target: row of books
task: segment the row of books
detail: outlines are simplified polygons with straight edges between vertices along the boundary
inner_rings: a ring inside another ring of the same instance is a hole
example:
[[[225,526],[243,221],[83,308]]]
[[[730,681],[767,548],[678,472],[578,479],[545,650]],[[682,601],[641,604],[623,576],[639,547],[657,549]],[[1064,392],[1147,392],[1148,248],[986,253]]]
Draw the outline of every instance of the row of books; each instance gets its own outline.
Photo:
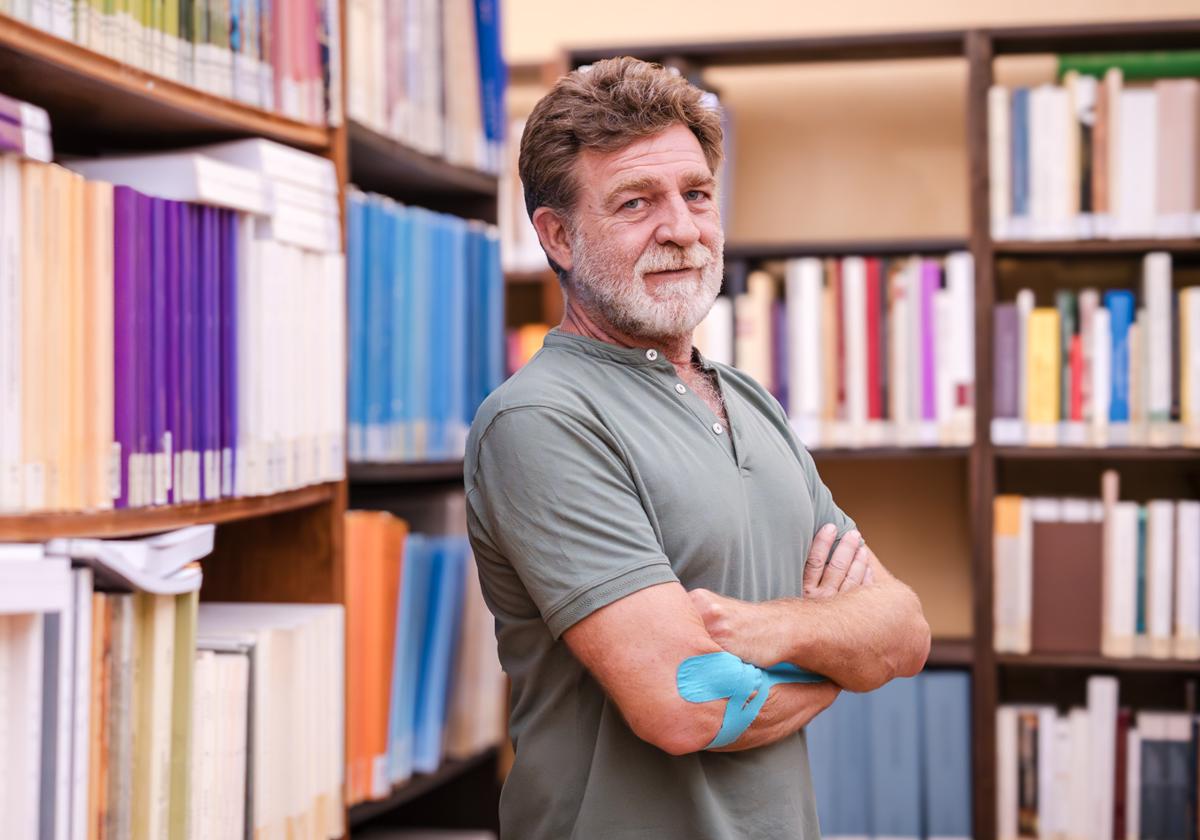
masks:
[[[406,521],[383,511],[349,511],[346,515],[346,580],[349,652],[347,703],[356,710],[348,733],[347,804],[387,797],[394,785],[405,781],[414,773],[433,773],[445,757],[463,759],[498,745],[504,737],[506,683],[497,656],[493,623],[482,595],[465,535],[435,536],[412,533]]]
[[[407,461],[463,457],[467,430],[481,401],[503,380],[503,339],[504,281],[500,271],[498,237],[494,227],[414,207],[406,207],[382,196],[351,191],[348,198],[350,371],[349,376],[349,457],[356,461]]]
[[[970,253],[955,252],[940,260],[916,257],[890,258],[795,259],[787,262],[781,300],[779,280],[767,271],[751,272],[744,292],[733,301],[734,319],[720,299],[698,332],[696,343],[703,354],[725,362],[731,344],[736,365],[766,386],[786,409],[797,432],[808,446],[965,445],[972,441],[974,410],[974,270]]]
[[[1118,680],[1107,675],[1088,678],[1086,707],[1073,707],[1064,715],[1051,705],[1001,705],[997,710],[997,840],[1056,837],[1115,838],[1119,840],[1163,840],[1196,837],[1197,748],[1200,743],[1200,720],[1194,714],[1132,709],[1120,706]]]
[[[234,0],[161,0],[157,2],[117,0],[0,0],[0,12],[124,63],[218,96],[236,100],[306,122],[336,124],[341,120],[340,0],[259,0],[253,3]]]
[[[869,694],[844,693],[805,728],[812,777],[822,838],[968,838],[972,836],[970,674],[958,671],[928,671],[910,679],[898,679]]]
[[[1144,256],[1140,297],[1129,289],[1058,290],[1054,296],[1054,306],[1037,306],[1033,290],[1021,290],[1013,303],[1000,303],[994,309],[994,412],[991,437],[996,444],[1123,446],[1127,445],[1197,445],[1200,441],[1200,287],[1173,288],[1171,254],[1157,251]]]
[[[994,499],[995,649],[1002,652],[1076,653],[1117,657],[1146,656],[1157,658],[1200,659],[1200,501],[1155,499],[1144,504],[1119,500],[1119,476],[1114,470],[1104,472],[1101,499],[1023,497],[1005,494]]]
[[[21,511],[133,507],[267,493],[338,478],[344,474],[344,265],[338,233],[336,186],[330,162],[266,141],[248,140],[172,154],[70,162],[72,169],[0,156],[0,496],[0,509]]]
[[[196,561],[213,547],[212,525],[144,540],[120,541],[57,539],[47,544],[0,544],[0,719],[21,725],[0,727],[0,755],[4,755],[6,784],[0,787],[0,826],[4,837],[82,840],[89,837],[202,838],[299,836],[329,838],[342,836],[342,610],[340,606],[197,603],[201,577]],[[156,591],[136,590],[124,585],[132,568]]]
[[[1070,69],[1058,85],[1046,84],[1031,88],[992,86],[988,98],[990,190],[992,230],[994,239],[1070,239],[1142,237],[1188,237],[1200,234],[1200,195],[1197,184],[1197,154],[1200,149],[1200,79],[1174,78],[1127,86],[1122,68],[1116,65],[1098,77]]]
[[[348,54],[348,114],[351,119],[431,155],[442,157],[456,164],[490,172],[499,172],[507,119],[504,106],[507,72],[500,47],[500,0],[347,0]]]

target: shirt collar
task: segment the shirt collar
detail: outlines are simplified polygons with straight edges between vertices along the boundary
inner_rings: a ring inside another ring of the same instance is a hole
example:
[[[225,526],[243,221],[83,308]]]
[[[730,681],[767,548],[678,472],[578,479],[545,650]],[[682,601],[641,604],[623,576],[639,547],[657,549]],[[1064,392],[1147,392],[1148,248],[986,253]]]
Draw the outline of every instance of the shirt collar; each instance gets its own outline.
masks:
[[[591,356],[629,365],[644,366],[664,366],[674,367],[659,348],[649,345],[642,347],[624,347],[590,337],[561,331],[556,325],[547,334],[544,341],[544,346],[576,350]],[[702,369],[709,370],[710,365],[693,345],[692,352],[693,362],[697,362]]]

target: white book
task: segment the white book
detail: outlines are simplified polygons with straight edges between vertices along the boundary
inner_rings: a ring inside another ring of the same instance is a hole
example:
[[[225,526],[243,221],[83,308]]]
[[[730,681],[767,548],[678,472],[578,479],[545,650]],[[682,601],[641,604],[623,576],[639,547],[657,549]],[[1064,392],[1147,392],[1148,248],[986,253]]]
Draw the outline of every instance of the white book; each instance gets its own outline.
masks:
[[[1106,655],[1117,657],[1129,657],[1134,654],[1137,607],[1136,603],[1139,505],[1134,502],[1117,502],[1113,509],[1113,582],[1110,607],[1112,620],[1111,633],[1112,649]]]
[[[22,350],[21,189],[20,167],[15,156],[0,154],[0,511],[19,511],[23,508],[22,421]]]
[[[896,426],[900,444],[907,443],[908,428],[913,425],[914,417],[911,400],[911,380],[914,373],[910,355],[911,310],[915,305],[909,295],[908,268],[904,266],[889,279],[891,309],[888,327],[889,401],[890,417]]]
[[[1121,94],[1123,87],[1123,71],[1116,67],[1110,67],[1103,77],[1104,95],[1108,111],[1108,160],[1098,164],[1106,167],[1108,179],[1108,212],[1096,215],[1094,220],[1096,236],[1115,237],[1114,222],[1120,203],[1121,186],[1120,182],[1121,162],[1120,158]]]
[[[1036,711],[1038,719],[1037,739],[1038,809],[1039,837],[1052,837],[1052,829],[1062,818],[1060,804],[1054,796],[1055,774],[1057,767],[1062,760],[1062,756],[1058,755],[1057,722],[1058,714],[1053,706],[1036,706],[1031,710]]]
[[[269,209],[269,196],[261,176],[250,169],[229,164],[204,155],[190,152],[172,152],[71,161],[68,167],[92,180],[101,180],[130,187],[149,195],[171,200],[195,202],[257,214],[267,213]]]
[[[1166,423],[1170,421],[1172,401],[1172,350],[1173,346],[1172,323],[1172,272],[1171,255],[1166,252],[1151,252],[1143,258],[1143,299],[1146,309],[1148,329],[1142,331],[1146,378],[1147,419],[1152,423]]]
[[[842,305],[841,318],[844,340],[845,391],[846,397],[844,420],[856,438],[865,430],[868,414],[867,399],[866,261],[860,257],[846,257],[841,261]]]
[[[997,840],[1018,840],[1018,730],[1017,711],[1015,707],[1002,705],[997,708],[996,741],[996,781],[997,823],[996,832]]]
[[[47,614],[44,624],[45,659],[44,670],[41,792],[40,833],[42,837],[66,840],[70,839],[71,787],[73,772],[71,748],[74,731],[75,690],[74,650],[75,638],[74,579],[68,569],[62,609],[56,614]],[[58,565],[58,561],[48,559],[42,562]]]
[[[1091,717],[1087,709],[1073,707],[1068,714],[1068,725],[1070,730],[1071,750],[1069,782],[1063,804],[1066,810],[1065,823],[1070,829],[1067,836],[1071,838],[1088,838],[1092,836],[1089,832],[1093,817],[1091,811],[1092,793],[1090,789],[1093,764],[1096,760],[1095,751],[1091,740]]]
[[[1158,101],[1157,149],[1156,153],[1158,189],[1157,200],[1157,235],[1163,237],[1187,237],[1200,232],[1193,224],[1197,214],[1197,149],[1200,138],[1200,80],[1190,79],[1159,79],[1155,84]]]
[[[42,546],[38,544],[27,544],[14,551],[12,546],[0,545],[0,614],[20,614],[34,612],[59,612],[69,609],[71,592],[70,585],[70,567],[66,561],[58,558],[42,559]],[[31,554],[36,555],[35,559],[28,559]]]
[[[272,185],[281,183],[296,186],[335,198],[338,194],[338,183],[335,167],[330,159],[269,140],[258,138],[251,138],[195,147],[188,151],[208,158],[221,161],[233,166],[254,171]]]
[[[787,322],[789,339],[789,410],[793,423],[802,424],[806,427],[819,423],[821,408],[821,296],[823,281],[822,261],[813,257],[788,261],[786,269]]]
[[[1174,530],[1175,504],[1168,500],[1152,500],[1147,505],[1146,550],[1146,599],[1145,610],[1150,657],[1167,658],[1171,655],[1173,604],[1172,592],[1174,567],[1173,558],[1175,545]]]
[[[1078,297],[1079,319],[1079,328],[1083,361],[1081,383],[1082,415],[1084,423],[1091,423],[1093,418],[1093,387],[1095,344],[1095,314],[1100,305],[1100,298],[1098,290],[1091,288],[1082,290]]]
[[[989,185],[991,234],[993,239],[1001,240],[1008,238],[1009,219],[1011,214],[1011,190],[1010,157],[1011,153],[1010,104],[1010,93],[1007,87],[994,84],[988,91],[988,141]]]
[[[1200,501],[1182,500],[1177,503],[1176,517],[1177,521],[1175,555],[1175,631],[1173,656],[1183,659],[1200,659]]]
[[[934,374],[935,416],[944,444],[953,443],[950,424],[953,417],[955,397],[954,354],[961,351],[956,340],[957,315],[954,311],[954,301],[948,289],[939,289],[933,294],[934,332],[935,339]]]
[[[1069,790],[1074,752],[1072,748],[1072,732],[1069,718],[1055,714],[1053,722],[1053,759],[1051,769],[1051,789],[1057,793],[1064,793]],[[1046,828],[1051,836],[1064,837],[1068,835],[1069,829],[1070,813],[1065,795],[1058,795],[1053,798],[1049,824]]]
[[[197,590],[201,581],[200,567],[190,565],[212,553],[216,526],[206,524],[187,527],[151,537],[133,540],[105,540],[89,538],[57,538],[46,544],[47,555],[69,558],[90,566],[105,583],[113,586],[163,594],[178,594]]]
[[[975,299],[974,295],[975,275],[973,257],[970,252],[960,251],[947,255],[945,262],[946,287],[950,294],[952,318],[948,326],[949,350],[938,355],[949,355],[952,398],[954,404],[952,421],[955,429],[953,444],[970,445],[974,436],[975,351],[974,340]],[[966,400],[958,399],[961,393]]]
[[[1033,525],[1039,500],[1027,498],[1022,505],[1019,537],[1018,538],[1015,593],[1016,597],[1016,629],[1013,646],[1013,653],[1029,653],[1031,649],[1033,556]],[[1044,518],[1039,521],[1053,521]],[[1040,512],[1045,517],[1045,510]]]
[[[9,721],[2,746],[6,766],[5,783],[0,793],[1,821],[8,837],[38,837],[39,812],[42,795],[40,774],[42,743],[43,709],[44,616],[38,611],[20,614],[0,615],[0,624],[5,628],[3,634],[5,677],[0,683],[0,694],[5,695],[4,711]]]
[[[1196,445],[1199,440],[1194,432],[1200,427],[1200,291],[1193,287],[1180,290],[1179,299],[1180,339],[1181,419],[1185,432],[1187,445]]]
[[[1118,683],[1114,676],[1092,676],[1087,679],[1087,705],[1090,728],[1088,739],[1090,755],[1089,768],[1091,773],[1088,785],[1091,797],[1088,812],[1093,819],[1087,836],[1110,838],[1113,834],[1116,734],[1118,699]]]
[[[75,840],[86,840],[89,834],[89,827],[87,823],[90,761],[90,736],[92,624],[92,574],[89,568],[72,569],[74,624],[72,675],[73,689],[72,694],[71,727],[70,836]]]
[[[1111,396],[1111,353],[1112,349],[1111,318],[1109,310],[1103,307],[1097,307],[1093,315],[1091,362],[1091,412],[1091,437],[1093,445],[1104,446],[1108,444],[1108,432]]]
[[[907,264],[902,272],[907,284],[906,293],[908,321],[906,332],[907,343],[905,349],[911,372],[907,380],[909,385],[907,399],[912,432],[915,436],[909,443],[919,443],[921,439],[921,431],[924,425],[923,406],[923,395],[924,373],[922,362],[923,311],[922,300],[922,261],[918,258],[912,258]]]
[[[1153,237],[1156,232],[1157,210],[1157,98],[1154,89],[1131,88],[1121,90],[1119,105],[1112,124],[1117,140],[1115,152],[1118,168],[1116,201],[1113,205],[1113,235],[1120,237]]]
[[[1070,193],[1071,169],[1068,135],[1074,117],[1066,90],[1059,86],[1041,85],[1030,92],[1030,121],[1029,126],[1031,232],[1036,239],[1060,239],[1072,235],[1074,220],[1070,208]]]

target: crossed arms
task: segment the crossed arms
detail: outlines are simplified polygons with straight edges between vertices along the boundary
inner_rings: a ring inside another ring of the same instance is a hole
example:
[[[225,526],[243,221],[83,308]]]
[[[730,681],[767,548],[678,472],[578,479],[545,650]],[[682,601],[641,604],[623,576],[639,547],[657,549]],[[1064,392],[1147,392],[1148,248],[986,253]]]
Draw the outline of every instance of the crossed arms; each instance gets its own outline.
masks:
[[[742,602],[703,590],[685,591],[678,582],[650,586],[603,607],[570,627],[562,636],[573,653],[599,681],[638,737],[676,756],[704,749],[721,726],[726,700],[695,704],[681,698],[676,683],[676,669],[685,658],[724,650],[762,668],[786,661],[829,678],[827,683],[775,685],[758,717],[737,741],[721,750],[741,750],[764,746],[796,732],[833,702],[840,690],[870,691],[897,677],[914,675],[924,666],[931,637],[916,594],[887,571],[855,530],[844,535],[834,550],[836,528],[827,524],[815,537],[804,570],[804,600],[788,598],[759,603]]]

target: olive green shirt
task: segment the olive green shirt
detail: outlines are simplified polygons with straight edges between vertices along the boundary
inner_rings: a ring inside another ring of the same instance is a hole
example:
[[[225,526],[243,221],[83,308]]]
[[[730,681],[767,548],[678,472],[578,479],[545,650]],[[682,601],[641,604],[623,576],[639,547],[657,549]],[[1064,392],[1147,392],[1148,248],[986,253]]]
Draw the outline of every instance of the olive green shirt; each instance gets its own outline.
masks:
[[[500,658],[512,684],[510,727],[516,760],[502,792],[500,816],[503,840],[701,840],[819,838],[819,831],[803,732],[751,751],[671,755],[640,739],[629,729],[616,706],[560,639],[564,631],[594,611],[645,587],[672,581],[754,602],[802,594],[803,563],[817,528],[832,521],[842,534],[854,524],[836,505],[779,405],[761,385],[734,368],[692,357],[716,376],[725,401],[728,429],[678,377],[673,365],[654,348],[626,348],[553,330],[536,356],[482,404],[470,432],[465,469],[469,532],[486,601],[495,616]]]

